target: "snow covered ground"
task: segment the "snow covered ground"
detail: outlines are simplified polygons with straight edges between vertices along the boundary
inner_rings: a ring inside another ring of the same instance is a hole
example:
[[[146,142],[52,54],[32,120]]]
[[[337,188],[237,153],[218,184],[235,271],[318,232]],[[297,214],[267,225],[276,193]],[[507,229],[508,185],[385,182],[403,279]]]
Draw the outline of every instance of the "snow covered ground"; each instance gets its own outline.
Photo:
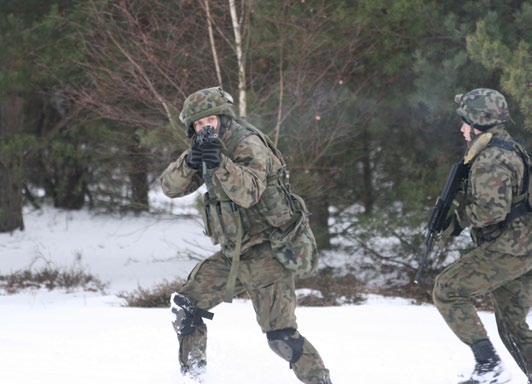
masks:
[[[138,383],[177,384],[186,383],[180,374],[177,361],[178,345],[170,323],[171,317],[167,309],[127,308],[117,294],[123,291],[133,291],[139,287],[149,288],[163,281],[186,276],[196,262],[187,256],[204,257],[214,250],[208,239],[202,236],[200,223],[194,218],[183,220],[168,215],[157,219],[151,216],[125,217],[94,216],[86,212],[63,212],[51,209],[25,213],[26,231],[0,235],[0,275],[30,268],[37,270],[45,266],[82,269],[108,283],[106,294],[39,290],[10,295],[0,294],[0,383],[34,384],[134,384]],[[407,300],[370,296],[363,305],[320,308],[297,308],[299,330],[317,347],[330,371],[334,384],[368,383],[405,384],[419,383],[453,384],[468,376],[473,365],[472,352],[455,338],[432,305],[411,305]],[[256,322],[251,304],[243,299],[230,304],[223,304],[216,308],[214,320],[209,322],[208,366],[204,384],[289,384],[298,382],[286,363],[271,352]],[[512,384],[526,384],[526,379],[504,348],[497,334],[492,313],[480,313],[495,345],[513,376]],[[183,199],[175,211],[194,213],[191,199]]]

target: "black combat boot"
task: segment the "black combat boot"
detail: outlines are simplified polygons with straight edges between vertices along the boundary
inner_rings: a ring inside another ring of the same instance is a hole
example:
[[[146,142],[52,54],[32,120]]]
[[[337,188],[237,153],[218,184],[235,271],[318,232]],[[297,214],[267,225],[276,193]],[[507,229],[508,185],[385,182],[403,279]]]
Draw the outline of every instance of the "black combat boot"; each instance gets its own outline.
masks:
[[[482,340],[476,343],[471,346],[476,362],[475,368],[470,379],[458,384],[501,384],[509,382],[511,378],[508,372],[505,370],[501,360],[494,349],[494,348],[490,341],[488,339]]]

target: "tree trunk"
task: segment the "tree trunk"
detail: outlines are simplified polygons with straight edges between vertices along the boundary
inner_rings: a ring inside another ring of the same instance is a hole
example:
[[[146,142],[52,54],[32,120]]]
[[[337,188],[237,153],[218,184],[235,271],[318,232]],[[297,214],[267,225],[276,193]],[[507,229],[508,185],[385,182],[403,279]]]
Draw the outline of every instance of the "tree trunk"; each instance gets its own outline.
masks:
[[[365,211],[363,212],[367,215],[371,214],[373,210],[375,200],[374,195],[372,182],[373,178],[371,162],[371,150],[370,135],[368,131],[364,130],[361,136],[361,139],[364,144],[363,154],[361,162],[362,162],[363,176],[363,192],[362,199]]]
[[[142,150],[142,147],[137,137],[135,137],[132,144],[129,147],[129,163],[128,167],[129,171],[128,173],[131,185],[131,208],[133,212],[138,213],[149,210],[149,203],[148,194],[149,190],[148,179],[148,160]]]
[[[48,107],[43,112],[40,129],[41,135],[40,140],[47,139],[57,125],[62,124],[62,129],[53,136],[53,140],[40,152],[43,180],[47,194],[53,198],[54,207],[69,210],[80,210],[84,205],[87,188],[86,184],[87,174],[86,160],[83,149],[83,139],[75,128],[63,123],[68,117],[54,108]]]
[[[23,181],[22,152],[23,146],[17,143],[17,133],[22,133],[23,119],[23,99],[17,96],[7,96],[2,101],[0,107],[0,233],[15,231],[17,229],[24,230],[24,225],[22,211],[22,185]]]
[[[20,171],[20,167],[14,167],[14,169],[8,169],[0,164],[0,233],[11,232],[17,229],[24,230],[24,225],[22,211],[22,194],[21,196],[22,183],[20,179],[17,175]]]
[[[55,190],[53,196],[55,207],[70,210],[79,210],[84,206],[86,186],[84,180],[84,172],[82,168],[79,164],[71,163],[67,169],[61,169],[58,165],[56,168],[58,174],[58,178],[55,182],[54,186]]]
[[[328,222],[329,216],[328,205],[328,201],[322,198],[318,200],[314,199],[307,200],[306,202],[311,213],[310,220],[310,224],[314,234],[319,249],[331,249],[330,235],[329,231]]]

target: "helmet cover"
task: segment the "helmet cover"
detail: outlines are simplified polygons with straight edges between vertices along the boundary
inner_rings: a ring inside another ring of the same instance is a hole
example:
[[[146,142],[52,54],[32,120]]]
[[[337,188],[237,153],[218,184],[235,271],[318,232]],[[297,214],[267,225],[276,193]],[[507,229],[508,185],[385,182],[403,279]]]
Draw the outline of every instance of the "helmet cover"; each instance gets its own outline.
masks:
[[[510,119],[509,114],[508,105],[504,96],[496,90],[484,88],[478,88],[463,94],[455,95],[455,101],[459,106],[456,111],[463,121],[475,128],[482,131],[486,130],[498,124],[506,122]]]

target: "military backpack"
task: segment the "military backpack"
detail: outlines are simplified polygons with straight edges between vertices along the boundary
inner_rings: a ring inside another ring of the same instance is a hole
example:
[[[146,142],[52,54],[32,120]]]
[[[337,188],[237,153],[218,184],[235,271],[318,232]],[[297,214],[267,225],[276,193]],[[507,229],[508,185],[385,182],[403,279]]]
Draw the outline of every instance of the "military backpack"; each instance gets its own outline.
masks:
[[[492,138],[488,145],[490,147],[495,147],[510,151],[515,151],[521,158],[524,164],[523,187],[522,193],[515,198],[514,205],[524,207],[520,209],[519,215],[512,218],[520,216],[525,212],[532,212],[532,179],[530,176],[532,172],[532,163],[527,153],[519,144],[509,141],[502,140],[497,138]]]

